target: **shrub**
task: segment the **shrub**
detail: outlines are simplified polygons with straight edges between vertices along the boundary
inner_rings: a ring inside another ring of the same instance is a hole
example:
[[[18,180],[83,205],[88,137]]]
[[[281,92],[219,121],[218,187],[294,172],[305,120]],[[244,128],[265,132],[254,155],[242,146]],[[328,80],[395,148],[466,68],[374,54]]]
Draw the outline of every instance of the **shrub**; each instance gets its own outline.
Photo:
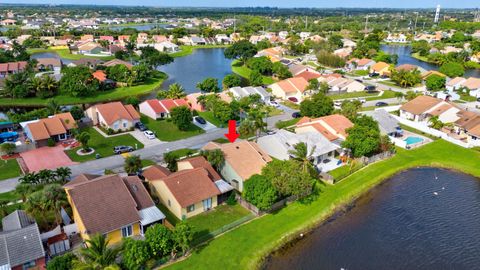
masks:
[[[55,141],[51,138],[50,137],[47,141],[47,145],[50,147],[54,147],[55,145]]]

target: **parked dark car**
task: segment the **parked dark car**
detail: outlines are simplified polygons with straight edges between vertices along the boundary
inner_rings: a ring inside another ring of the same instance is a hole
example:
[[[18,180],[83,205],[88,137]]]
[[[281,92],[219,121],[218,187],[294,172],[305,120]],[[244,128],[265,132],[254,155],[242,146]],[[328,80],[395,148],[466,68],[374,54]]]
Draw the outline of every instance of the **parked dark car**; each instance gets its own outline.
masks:
[[[141,131],[146,131],[147,129],[147,127],[141,122],[137,122],[135,125],[135,127]]]
[[[300,118],[301,116],[300,112],[294,112],[293,114],[292,112],[292,117],[295,118]]]
[[[479,98],[478,96],[477,101],[480,102],[480,97]]]
[[[120,154],[128,152],[130,152],[134,151],[134,148],[130,146],[115,146],[113,150],[114,153],[116,154]]]
[[[365,91],[369,92],[373,92],[376,91],[376,87],[372,85],[368,85],[365,87]]]
[[[199,116],[196,116],[195,119],[196,122],[200,124],[205,125],[207,123],[205,119]]]
[[[294,97],[289,97],[288,100],[295,103],[298,103],[298,99]]]
[[[375,105],[375,106],[380,107],[384,106],[388,106],[388,103],[384,102],[377,102]]]

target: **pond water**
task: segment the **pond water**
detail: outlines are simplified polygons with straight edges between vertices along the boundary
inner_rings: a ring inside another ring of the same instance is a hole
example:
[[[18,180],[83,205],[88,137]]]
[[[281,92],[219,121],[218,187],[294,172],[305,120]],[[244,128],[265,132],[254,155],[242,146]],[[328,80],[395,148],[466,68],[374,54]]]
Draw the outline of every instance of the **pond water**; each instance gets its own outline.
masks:
[[[381,50],[382,50],[390,54],[398,54],[398,65],[405,64],[409,64],[416,65],[427,70],[438,70],[439,66],[416,59],[411,56],[411,46],[407,45],[381,45]],[[480,69],[469,69],[465,71],[465,77],[476,77],[480,78]]]
[[[210,49],[195,49],[192,54],[182,57],[175,58],[173,63],[159,67],[160,70],[168,74],[169,78],[163,83],[162,88],[168,90],[168,86],[174,83],[179,83],[184,87],[187,93],[191,93],[200,91],[196,87],[197,83],[202,81],[206,78],[211,77],[218,79],[220,85],[223,77],[231,73],[231,60],[224,57],[224,48],[214,48]]]
[[[292,246],[271,257],[264,268],[277,270],[288,269],[343,269],[347,270],[366,269],[480,269],[480,194],[480,181],[474,177],[446,170],[429,168],[417,168],[398,174],[357,201],[352,209],[321,226],[309,235]]]

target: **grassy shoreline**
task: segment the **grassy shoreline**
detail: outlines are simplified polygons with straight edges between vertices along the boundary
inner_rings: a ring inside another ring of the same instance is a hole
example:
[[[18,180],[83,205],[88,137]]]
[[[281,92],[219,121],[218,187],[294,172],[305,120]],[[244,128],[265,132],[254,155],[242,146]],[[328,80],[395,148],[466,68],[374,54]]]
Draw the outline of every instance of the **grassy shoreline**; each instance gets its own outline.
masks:
[[[60,58],[71,60],[88,59],[93,59],[91,58],[97,59],[109,61],[108,60],[114,59],[114,56],[103,56],[105,57],[97,56],[93,56],[78,54],[71,54],[68,48],[60,48],[50,47],[46,49],[42,48],[40,48],[28,49],[27,52],[31,55],[39,53],[53,53],[57,54]]]
[[[171,56],[175,58],[178,57],[183,57],[192,54],[194,50],[199,49],[207,49],[222,48],[226,48],[230,45],[198,45],[194,46],[186,45],[181,45],[180,48],[181,50],[178,52],[170,54]]]
[[[389,159],[375,163],[364,168],[345,178],[335,185],[322,188],[319,196],[308,203],[295,202],[275,213],[264,216],[225,234],[213,240],[199,250],[195,250],[191,256],[180,262],[170,265],[167,269],[210,269],[214,268],[231,269],[258,269],[269,255],[291,241],[297,238],[299,234],[307,232],[321,224],[330,216],[387,179],[400,172],[417,167],[436,167],[452,169],[476,176],[480,176],[480,169],[477,165],[480,158],[480,153],[470,149],[465,149],[442,140],[438,140],[415,150],[399,150],[395,156]],[[457,155],[450,155],[453,151]]]
[[[251,72],[251,69],[250,69],[245,66],[240,65],[239,61],[238,60],[234,60],[231,65],[232,69],[232,72],[248,80]],[[263,84],[268,85],[272,84],[276,82],[272,77],[265,76],[261,76],[263,77]]]

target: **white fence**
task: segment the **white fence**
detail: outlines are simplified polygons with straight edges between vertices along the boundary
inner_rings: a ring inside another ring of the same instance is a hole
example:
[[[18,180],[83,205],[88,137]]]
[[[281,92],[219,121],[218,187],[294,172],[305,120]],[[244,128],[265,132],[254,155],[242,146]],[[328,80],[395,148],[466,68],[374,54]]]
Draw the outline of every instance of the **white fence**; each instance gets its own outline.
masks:
[[[395,115],[393,115],[400,123],[411,127],[421,131],[429,134],[433,136],[441,138],[447,141],[465,148],[468,148],[473,147],[467,143],[451,137],[447,134],[438,130],[429,127],[424,123],[415,122],[410,120],[405,119]]]
[[[396,146],[406,149],[407,145],[407,142],[403,140],[390,136],[389,137],[390,139]]]
[[[61,234],[61,228],[58,224],[58,226],[52,230],[41,234],[40,237],[42,241],[46,241],[48,238]]]

